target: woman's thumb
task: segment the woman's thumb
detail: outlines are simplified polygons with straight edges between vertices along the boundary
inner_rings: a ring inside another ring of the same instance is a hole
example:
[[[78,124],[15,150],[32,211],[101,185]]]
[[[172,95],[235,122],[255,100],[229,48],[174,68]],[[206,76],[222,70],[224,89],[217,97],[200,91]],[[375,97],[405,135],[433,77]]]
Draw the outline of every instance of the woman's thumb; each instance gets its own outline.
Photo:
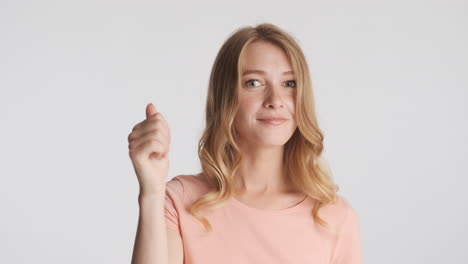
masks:
[[[156,107],[151,103],[149,103],[146,108],[146,118],[147,118],[156,113],[157,113]]]

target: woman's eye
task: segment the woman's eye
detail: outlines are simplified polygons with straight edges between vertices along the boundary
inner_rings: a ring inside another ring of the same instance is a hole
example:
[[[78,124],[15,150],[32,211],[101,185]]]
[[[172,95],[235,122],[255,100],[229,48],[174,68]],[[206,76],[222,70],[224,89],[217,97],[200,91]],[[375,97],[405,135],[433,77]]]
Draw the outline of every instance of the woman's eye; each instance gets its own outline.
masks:
[[[256,80],[252,79],[254,80],[249,80],[246,82],[244,83],[248,85],[246,86],[250,86],[249,83],[256,82],[260,83],[259,84],[261,83],[257,80]]]
[[[289,83],[287,82],[291,83],[292,81],[293,84],[294,85],[289,87],[296,87],[296,82],[294,80],[290,80],[285,83]],[[288,85],[287,84],[287,86],[288,86]]]
[[[296,83],[295,80],[288,80],[290,81],[286,81],[286,86],[291,87],[296,87]],[[261,84],[258,80],[255,79],[249,80],[244,83],[248,86],[251,86],[250,84],[255,82],[259,82],[258,83],[260,86]],[[256,86],[254,85],[252,86],[254,87]]]

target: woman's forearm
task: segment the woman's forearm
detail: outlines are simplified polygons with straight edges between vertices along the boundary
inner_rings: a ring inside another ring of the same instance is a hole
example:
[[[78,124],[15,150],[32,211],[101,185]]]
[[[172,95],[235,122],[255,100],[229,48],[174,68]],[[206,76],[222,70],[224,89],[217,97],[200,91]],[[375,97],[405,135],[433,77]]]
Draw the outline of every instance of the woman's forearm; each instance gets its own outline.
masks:
[[[161,193],[148,195],[140,194],[138,198],[139,206],[140,209],[138,225],[131,264],[168,264],[168,250],[166,228],[164,213],[165,192],[163,190]]]

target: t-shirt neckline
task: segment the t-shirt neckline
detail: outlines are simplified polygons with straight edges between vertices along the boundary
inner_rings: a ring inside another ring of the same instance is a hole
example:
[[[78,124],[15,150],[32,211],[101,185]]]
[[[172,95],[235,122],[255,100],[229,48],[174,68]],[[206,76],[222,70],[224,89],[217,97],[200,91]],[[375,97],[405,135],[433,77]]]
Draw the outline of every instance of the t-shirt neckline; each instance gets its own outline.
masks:
[[[281,209],[262,209],[253,207],[243,203],[232,195],[230,199],[232,205],[243,210],[246,210],[250,212],[256,214],[254,213],[265,215],[277,215],[288,214],[294,212],[296,212],[302,210],[307,206],[310,204],[314,203],[314,202],[311,197],[307,196],[298,203],[294,205],[287,208]],[[201,175],[197,176],[193,176],[201,180],[206,184],[208,185],[203,177],[202,173],[198,173]]]
[[[299,210],[306,206],[307,202],[309,201],[309,197],[307,196],[298,203],[287,208],[281,209],[262,209],[250,206],[242,202],[235,197],[233,195],[231,198],[232,204],[239,208],[255,213],[264,214],[278,215],[281,214],[287,214],[298,211]]]

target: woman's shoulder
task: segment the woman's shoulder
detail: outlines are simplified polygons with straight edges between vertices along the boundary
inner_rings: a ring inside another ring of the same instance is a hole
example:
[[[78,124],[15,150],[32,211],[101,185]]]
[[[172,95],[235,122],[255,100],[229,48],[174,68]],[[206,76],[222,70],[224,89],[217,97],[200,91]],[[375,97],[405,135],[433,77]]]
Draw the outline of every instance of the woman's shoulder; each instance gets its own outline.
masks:
[[[351,203],[348,198],[340,194],[336,193],[334,201],[327,204],[322,207],[319,214],[328,222],[331,222],[333,226],[338,227],[344,225],[348,221],[353,220],[357,220],[357,213],[354,207]]]
[[[202,178],[202,173],[196,174],[180,174],[173,177],[173,178],[166,182],[166,189],[178,194],[179,196],[183,197],[183,199],[187,201],[192,200],[200,196],[204,193],[208,191],[209,189],[207,182]]]
[[[353,209],[353,207],[351,204],[351,203],[348,198],[341,194],[337,193],[335,195],[335,200],[326,205],[330,210],[337,211],[345,211],[351,209]]]
[[[202,175],[203,174],[200,173],[196,174],[180,174],[175,176],[166,183],[166,184],[171,185],[177,185],[186,186],[189,188],[202,188],[207,187],[207,184],[203,177],[202,179]]]

